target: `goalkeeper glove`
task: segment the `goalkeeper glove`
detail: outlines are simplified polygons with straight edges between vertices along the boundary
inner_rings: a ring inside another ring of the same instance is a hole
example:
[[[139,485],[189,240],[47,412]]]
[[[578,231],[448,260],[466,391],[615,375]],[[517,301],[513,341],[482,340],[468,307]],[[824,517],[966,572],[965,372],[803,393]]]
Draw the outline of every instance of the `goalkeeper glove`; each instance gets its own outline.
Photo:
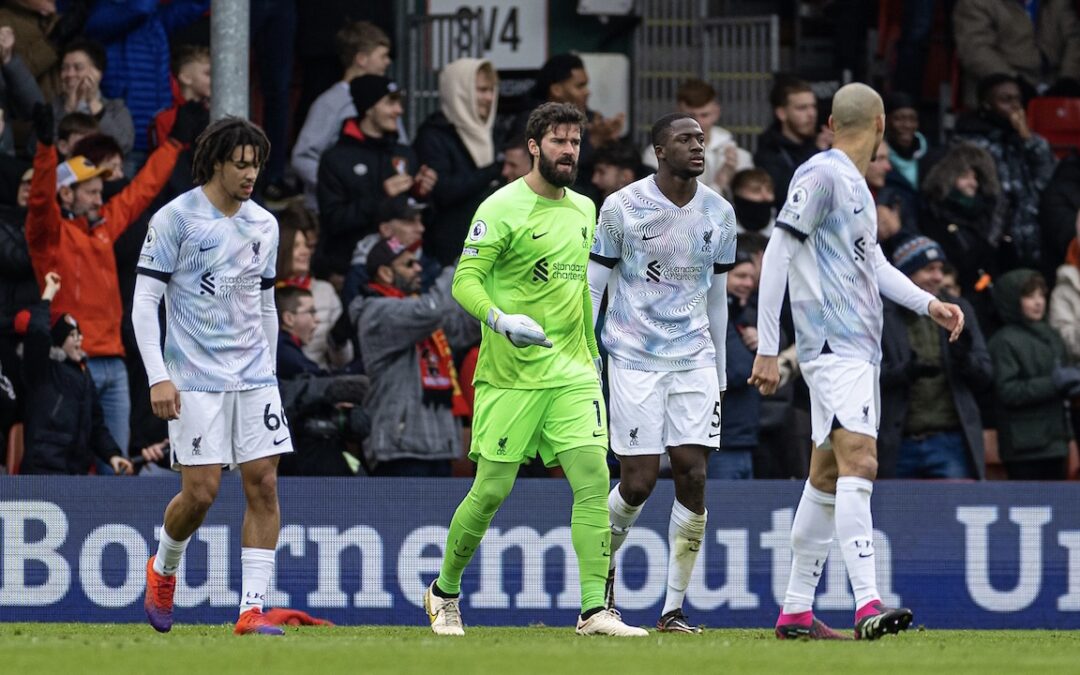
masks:
[[[528,316],[519,314],[506,314],[493,306],[488,312],[486,323],[492,330],[505,336],[515,347],[540,346],[547,348],[552,348],[552,342],[548,340],[541,326]]]

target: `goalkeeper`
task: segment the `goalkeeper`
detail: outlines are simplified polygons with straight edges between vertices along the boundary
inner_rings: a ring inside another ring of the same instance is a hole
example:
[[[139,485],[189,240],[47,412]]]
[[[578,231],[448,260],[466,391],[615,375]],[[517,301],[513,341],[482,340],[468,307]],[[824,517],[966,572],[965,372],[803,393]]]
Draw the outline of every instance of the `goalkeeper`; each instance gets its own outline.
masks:
[[[525,134],[533,163],[530,173],[495,192],[480,205],[468,234],[453,283],[453,295],[462,306],[485,324],[475,375],[475,408],[470,458],[478,463],[473,485],[451,520],[440,576],[425,592],[425,607],[436,635],[464,635],[459,602],[461,578],[499,506],[511,491],[521,463],[531,460],[538,451],[547,466],[561,466],[573,491],[571,536],[579,567],[582,610],[577,623],[578,635],[647,636],[646,630],[625,625],[616,611],[603,609],[610,545],[607,499],[609,475],[605,459],[608,444],[605,408],[599,384],[599,357],[592,324],[591,302],[586,272],[596,219],[593,202],[567,188],[576,178],[584,115],[570,104],[545,103],[529,116]]]

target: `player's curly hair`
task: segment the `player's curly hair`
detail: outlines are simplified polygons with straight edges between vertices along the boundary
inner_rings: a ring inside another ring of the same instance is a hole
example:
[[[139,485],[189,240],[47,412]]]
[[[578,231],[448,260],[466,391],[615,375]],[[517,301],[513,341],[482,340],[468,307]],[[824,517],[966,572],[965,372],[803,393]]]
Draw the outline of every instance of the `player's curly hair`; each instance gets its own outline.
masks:
[[[526,127],[526,138],[533,140],[538,144],[546,133],[561,125],[567,124],[576,125],[583,130],[586,120],[585,116],[576,106],[566,103],[547,102],[539,106],[529,115]]]
[[[195,184],[202,185],[209,183],[213,176],[215,164],[227,162],[231,158],[235,148],[247,145],[253,146],[255,152],[254,165],[261,166],[270,154],[270,143],[264,132],[257,126],[247,120],[233,116],[227,116],[209,125],[196,139],[192,167],[192,174]]]

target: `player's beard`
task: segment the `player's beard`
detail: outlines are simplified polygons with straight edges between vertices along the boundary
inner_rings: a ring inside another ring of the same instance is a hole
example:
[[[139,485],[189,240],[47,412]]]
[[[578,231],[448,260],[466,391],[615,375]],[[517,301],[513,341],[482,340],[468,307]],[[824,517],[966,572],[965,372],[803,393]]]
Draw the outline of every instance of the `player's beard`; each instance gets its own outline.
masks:
[[[550,160],[541,150],[539,156],[539,170],[542,177],[550,184],[558,188],[563,188],[571,185],[575,182],[577,177],[578,165],[576,161],[573,162],[568,173],[558,171],[559,164]]]

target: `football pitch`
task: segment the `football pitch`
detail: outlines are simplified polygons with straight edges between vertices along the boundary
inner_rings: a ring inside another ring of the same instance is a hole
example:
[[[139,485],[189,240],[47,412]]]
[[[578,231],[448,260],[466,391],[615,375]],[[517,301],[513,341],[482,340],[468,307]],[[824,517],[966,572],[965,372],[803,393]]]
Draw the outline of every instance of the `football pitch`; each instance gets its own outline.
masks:
[[[231,635],[231,625],[176,625],[170,634],[160,635],[142,624],[84,624],[0,623],[0,671],[22,675],[45,673],[136,673],[202,675],[237,673],[308,675],[318,673],[418,673],[448,675],[459,673],[645,673],[846,673],[869,672],[938,673],[1080,673],[1080,631],[949,631],[915,630],[875,642],[779,642],[766,630],[709,630],[700,635],[658,635],[635,639],[577,637],[571,628],[469,628],[466,638],[435,638],[427,627],[374,626],[319,628],[288,628],[285,638]]]

